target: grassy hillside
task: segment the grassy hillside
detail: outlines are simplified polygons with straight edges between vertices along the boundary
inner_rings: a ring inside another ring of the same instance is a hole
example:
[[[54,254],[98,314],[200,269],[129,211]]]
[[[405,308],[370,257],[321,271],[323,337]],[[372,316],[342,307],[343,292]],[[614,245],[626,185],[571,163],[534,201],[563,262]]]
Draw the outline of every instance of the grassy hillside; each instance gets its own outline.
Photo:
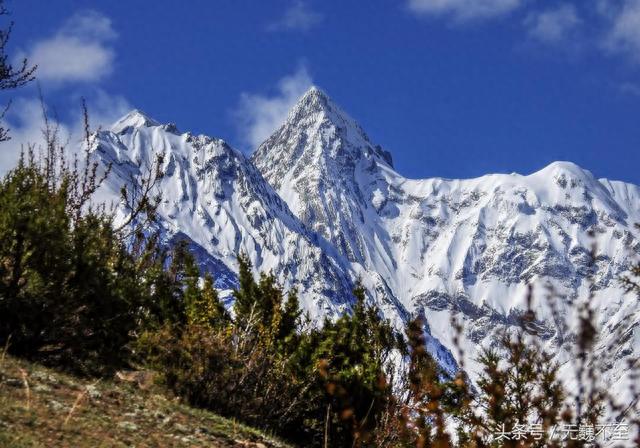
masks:
[[[211,413],[186,406],[147,378],[142,383],[117,380],[95,382],[60,373],[7,355],[0,362],[0,446],[9,448],[28,447],[173,447],[225,447],[284,448],[288,446],[260,432]]]

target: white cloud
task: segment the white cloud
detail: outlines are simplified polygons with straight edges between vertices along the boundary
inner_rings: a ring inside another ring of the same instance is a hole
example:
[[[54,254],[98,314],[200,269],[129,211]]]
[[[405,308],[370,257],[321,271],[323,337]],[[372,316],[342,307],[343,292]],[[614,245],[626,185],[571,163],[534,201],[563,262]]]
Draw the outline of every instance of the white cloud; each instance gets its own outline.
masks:
[[[636,62],[640,62],[640,0],[629,0],[617,1],[608,0],[599,2],[600,12],[608,18],[610,22],[610,29],[605,38],[603,44],[604,49],[612,53],[617,53],[629,55]]]
[[[35,43],[26,54],[31,63],[38,64],[37,76],[40,81],[67,82],[87,82],[98,81],[111,73],[113,66],[115,54],[110,44],[117,36],[108,17],[94,11],[85,11],[76,14],[69,19],[54,35]]]
[[[48,82],[48,88],[53,84],[75,81],[95,82],[111,73],[115,54],[109,45],[117,36],[108,17],[94,11],[84,11],[74,15],[65,22],[55,34],[34,44],[26,55],[32,63],[38,64],[37,77],[40,81]],[[132,108],[123,96],[109,94],[98,87],[85,85],[70,92],[57,99],[64,102],[63,108],[72,112],[64,114],[64,120],[58,121],[52,108],[47,107],[50,123],[57,122],[61,143],[68,142],[67,147],[68,151],[75,151],[84,137],[84,130],[81,103],[81,98],[85,96],[92,130],[108,127]],[[22,149],[30,145],[41,148],[45,145],[43,135],[44,121],[41,101],[37,98],[22,97],[15,100],[3,121],[2,125],[9,128],[11,140],[0,143],[0,174],[4,174],[15,165]]]
[[[636,97],[640,97],[640,85],[628,82],[624,83],[622,83],[618,88],[619,92],[625,95],[628,95]]]
[[[321,13],[314,11],[308,3],[302,0],[295,0],[285,12],[283,17],[271,24],[266,28],[270,31],[282,31],[291,30],[306,31],[321,23],[324,17]]]
[[[39,99],[23,99],[21,98],[14,101],[6,119],[3,125],[10,128],[10,140],[5,142],[0,142],[0,176],[2,176],[16,165],[22,150],[26,150],[28,145],[32,144],[41,147],[44,140],[42,135],[43,123],[43,116]],[[68,135],[68,131],[61,127],[60,131],[64,136]]]
[[[44,124],[42,105],[38,98],[18,98],[12,105],[3,124],[10,128],[10,140],[6,142],[0,142],[0,177],[16,165],[21,151],[31,145],[37,149],[45,147],[43,134]],[[87,101],[91,129],[106,128],[133,108],[122,96],[108,94],[102,90],[98,89],[93,91]],[[66,122],[56,120],[54,111],[48,107],[49,123],[57,125],[61,143],[68,142],[67,149],[70,153],[77,149],[84,136],[84,126],[80,98],[78,97],[70,102],[77,105],[77,109]]]
[[[525,0],[408,0],[408,6],[410,10],[418,14],[441,16],[450,16],[455,20],[459,22],[464,22],[492,18],[506,14],[522,6]]]
[[[573,4],[566,3],[560,5],[553,9],[529,14],[525,20],[525,24],[531,37],[545,43],[558,43],[563,41],[569,37],[582,23],[576,8]]]
[[[253,151],[263,142],[285,121],[290,110],[301,96],[312,86],[312,79],[304,66],[300,66],[296,72],[281,79],[278,83],[277,94],[273,96],[267,96],[245,93],[241,95],[239,107],[235,114],[237,118],[242,139]]]

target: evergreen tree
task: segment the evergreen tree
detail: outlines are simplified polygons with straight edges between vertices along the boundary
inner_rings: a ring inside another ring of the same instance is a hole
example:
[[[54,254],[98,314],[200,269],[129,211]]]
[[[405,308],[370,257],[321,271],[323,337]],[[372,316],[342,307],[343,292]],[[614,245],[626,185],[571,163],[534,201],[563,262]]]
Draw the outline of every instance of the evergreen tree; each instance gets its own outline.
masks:
[[[300,328],[301,322],[302,311],[300,307],[297,290],[296,288],[292,288],[288,293],[282,312],[282,316],[280,323],[278,335],[278,339],[286,342],[292,339],[296,334],[298,329]]]
[[[213,327],[218,327],[226,324],[229,322],[230,318],[229,314],[219,297],[214,285],[214,281],[212,275],[206,272],[201,294],[202,300],[201,308],[206,311],[201,312],[206,316],[205,320]]]
[[[185,324],[187,320],[184,296],[184,285],[185,263],[187,259],[186,248],[185,244],[178,244],[172,248],[170,252],[163,248],[156,246],[150,248],[150,262],[145,271],[145,283],[148,287],[147,291],[149,296],[146,306],[147,311],[146,324],[150,329],[165,325],[181,327]]]
[[[478,381],[479,393],[477,399],[477,407],[485,411],[482,417],[482,425],[478,425],[479,419],[471,420],[471,424],[479,426],[485,431],[485,438],[488,439],[491,433],[503,427],[509,430],[524,422],[537,422],[544,430],[544,436],[536,441],[529,435],[523,438],[522,445],[534,447],[557,446],[557,441],[549,440],[550,428],[561,421],[561,416],[565,402],[565,392],[557,376],[558,366],[536,341],[526,338],[524,332],[520,331],[514,335],[504,334],[495,348],[483,350],[478,360],[483,369]],[[575,441],[574,446],[585,446],[585,441]],[[499,446],[497,441],[490,446]],[[516,446],[515,442],[506,444]]]
[[[343,315],[334,323],[326,320],[320,332],[321,341],[315,355],[326,391],[327,409],[330,427],[329,436],[331,446],[360,446],[370,442],[379,417],[386,408],[391,396],[391,391],[385,369],[386,362],[397,341],[390,324],[381,318],[379,309],[374,306],[367,306],[364,287],[358,282],[353,292],[356,300],[351,315]]]
[[[253,277],[251,262],[246,254],[240,254],[237,259],[239,267],[239,287],[233,294],[235,299],[234,306],[235,319],[237,324],[242,326],[246,326],[252,318],[255,318],[258,286]]]
[[[451,441],[445,427],[445,415],[442,404],[445,397],[445,388],[440,379],[443,374],[427,350],[425,332],[425,321],[423,317],[417,317],[408,323],[406,333],[409,358],[407,401],[400,414],[401,426],[401,438],[406,446],[451,446]]]
[[[92,194],[93,188],[84,189],[75,184],[83,178],[75,169],[63,164],[51,169],[51,163],[38,163],[31,152],[0,182],[0,296],[0,342],[11,338],[10,348],[13,353],[88,373],[116,367],[127,355],[126,345],[135,326],[137,309],[142,305],[144,293],[133,260],[124,243],[113,230],[111,216],[89,208],[79,216],[75,214],[75,206],[82,206],[78,198]],[[95,179],[90,173],[82,183],[91,186]]]
[[[256,312],[259,317],[260,324],[259,326],[264,338],[268,338],[268,342],[273,342],[277,337],[282,318],[283,292],[272,272],[266,274],[261,272],[257,290]]]
[[[185,294],[185,298],[187,305],[187,313],[189,325],[197,325],[211,329],[217,328],[226,324],[229,320],[229,315],[219,298],[214,285],[213,277],[208,272],[204,278],[202,288],[196,287],[194,291],[190,293],[190,287],[188,282]]]
[[[91,203],[96,192],[110,171],[109,167],[100,175],[97,163],[91,161],[92,140],[85,108],[85,157],[77,156],[67,160],[64,146],[59,144],[56,130],[45,120],[45,147],[37,159],[31,146],[21,158],[17,166],[0,181],[0,344],[7,345],[12,353],[88,374],[101,373],[125,364],[129,354],[128,346],[140,323],[154,314],[152,306],[158,294],[165,294],[164,273],[164,258],[147,256],[137,259],[130,250],[131,242],[114,225],[114,216],[103,207]],[[134,246],[150,248],[157,239],[148,239],[147,245],[140,243],[147,238],[143,237],[133,242]],[[131,205],[149,202],[139,196]]]

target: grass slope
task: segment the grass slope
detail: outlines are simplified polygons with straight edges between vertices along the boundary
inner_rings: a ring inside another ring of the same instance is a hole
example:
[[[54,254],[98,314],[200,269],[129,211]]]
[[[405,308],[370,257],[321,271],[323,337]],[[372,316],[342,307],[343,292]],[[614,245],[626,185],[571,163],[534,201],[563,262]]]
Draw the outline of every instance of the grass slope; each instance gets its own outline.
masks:
[[[158,386],[152,385],[143,389],[134,383],[104,380],[97,382],[68,375],[22,360],[7,356],[0,360],[0,446],[9,448],[28,447],[195,447],[199,446],[220,447],[287,448],[285,444],[258,431],[206,411],[195,409],[185,405]]]

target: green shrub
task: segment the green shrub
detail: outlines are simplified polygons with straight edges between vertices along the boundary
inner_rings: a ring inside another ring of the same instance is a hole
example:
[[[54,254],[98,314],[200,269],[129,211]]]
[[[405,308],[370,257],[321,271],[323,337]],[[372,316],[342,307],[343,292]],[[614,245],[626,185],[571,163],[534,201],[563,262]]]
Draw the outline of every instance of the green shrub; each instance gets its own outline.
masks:
[[[125,356],[127,343],[135,326],[135,304],[141,302],[143,292],[139,285],[135,261],[115,233],[110,216],[89,208],[81,215],[76,215],[71,203],[74,199],[72,171],[63,171],[55,177],[33,159],[24,160],[0,182],[0,317],[0,343],[8,341],[11,352],[88,373],[100,371],[106,366],[118,365]]]
[[[128,345],[134,338],[142,322],[146,321],[162,298],[176,284],[166,280],[165,264],[166,254],[158,248],[155,238],[148,238],[134,226],[116,227],[112,214],[105,211],[105,207],[92,202],[96,192],[110,172],[109,167],[100,175],[98,162],[92,162],[90,150],[93,144],[85,111],[86,137],[84,159],[75,158],[67,161],[64,147],[58,144],[56,128],[45,127],[46,146],[40,156],[36,157],[33,147],[22,155],[19,164],[0,181],[0,343],[12,353],[85,374],[100,374],[109,372],[125,364],[129,357]],[[147,191],[130,204],[142,223],[147,223],[142,217],[152,211],[152,202]]]
[[[189,402],[270,430],[306,446],[321,446],[326,441],[331,446],[362,446],[372,442],[375,429],[392,396],[385,366],[388,356],[398,342],[388,323],[381,319],[379,309],[365,305],[364,291],[360,286],[354,291],[356,299],[352,314],[345,314],[335,322],[326,321],[322,328],[312,328],[302,316],[295,289],[285,295],[272,274],[261,274],[258,280],[254,279],[248,258],[242,255],[239,259],[240,269],[240,287],[235,293],[234,320],[222,313],[219,302],[204,299],[209,288],[207,280],[202,287],[191,277],[187,276],[185,292],[187,307],[193,309],[185,326],[164,326],[154,331],[147,331],[140,340],[140,349],[155,368],[161,371],[167,384],[178,394],[186,398]]]

